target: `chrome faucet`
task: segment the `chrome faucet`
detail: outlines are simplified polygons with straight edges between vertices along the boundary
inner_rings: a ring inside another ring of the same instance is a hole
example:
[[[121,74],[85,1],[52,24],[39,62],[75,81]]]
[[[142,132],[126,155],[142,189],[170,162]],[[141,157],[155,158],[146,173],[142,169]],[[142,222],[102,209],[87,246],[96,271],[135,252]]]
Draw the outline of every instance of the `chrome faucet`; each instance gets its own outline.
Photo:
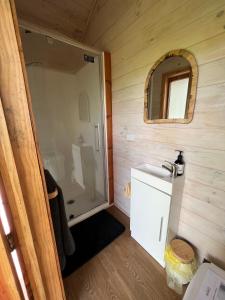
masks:
[[[168,170],[169,171],[170,171],[172,177],[176,177],[177,175],[177,167],[175,163],[172,163],[168,161],[164,161],[163,165],[162,163],[162,168],[164,168]]]

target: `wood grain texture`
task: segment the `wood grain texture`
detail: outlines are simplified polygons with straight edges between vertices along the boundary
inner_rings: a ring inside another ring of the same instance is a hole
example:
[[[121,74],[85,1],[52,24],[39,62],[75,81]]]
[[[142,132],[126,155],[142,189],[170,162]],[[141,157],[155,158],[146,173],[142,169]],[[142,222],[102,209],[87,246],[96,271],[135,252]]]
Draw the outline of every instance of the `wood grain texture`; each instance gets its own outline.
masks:
[[[178,239],[174,239],[170,244],[171,245],[171,249],[173,253],[174,256],[184,264],[192,262],[195,256],[194,252],[191,246],[186,242],[182,240]]]
[[[104,69],[105,75],[104,73],[105,83],[105,89],[106,109],[107,131],[107,143],[108,165],[108,176],[109,196],[109,204],[112,204],[114,201],[114,190],[113,169],[113,153],[112,132],[112,97],[111,76],[111,58],[110,53],[104,52]]]
[[[8,198],[3,200],[7,202],[12,216],[14,228],[16,236],[15,240],[19,240],[18,241],[15,246],[19,248],[19,250],[22,255],[25,268],[26,278],[28,275],[28,282],[31,286],[31,290],[32,290],[35,297],[45,299],[45,293],[43,287],[43,283],[41,275],[34,243],[29,225],[29,223],[24,201],[23,197],[17,172],[9,137],[5,119],[2,104],[0,104],[0,141],[1,139],[0,148],[0,172],[5,193],[1,191],[2,197],[6,196]]]
[[[7,246],[5,236],[2,228],[2,224],[0,224],[0,257],[1,261],[0,266],[0,299],[5,300],[21,300],[22,298],[22,292],[20,288],[19,283],[17,279],[11,257],[10,258],[9,250]]]
[[[64,280],[64,283],[67,300],[72,300],[76,299],[83,300],[108,300],[112,299],[125,300],[147,300],[151,299],[164,300],[177,300],[182,298],[175,294],[172,290],[167,287],[165,272],[161,266],[130,236],[129,225],[129,218],[122,213],[115,207],[111,207],[109,210],[117,219],[125,225],[126,231],[103,250],[96,256]]]
[[[104,36],[105,31],[110,29],[112,24],[116,24],[119,20],[120,18],[129,8],[132,5],[137,1],[135,0],[122,0],[124,1],[118,0],[111,1],[103,0],[97,0],[96,6],[91,17],[87,31],[85,37],[85,41],[88,41],[89,44],[93,44],[101,40],[102,36]],[[148,0],[149,4],[150,3],[152,1]],[[101,24],[105,24],[102,27]],[[104,50],[108,50],[105,47]],[[112,36],[111,33],[110,36]]]
[[[19,285],[19,283],[16,276],[14,267],[12,263],[12,259],[11,259],[2,228],[1,223],[0,225],[0,257],[1,261],[0,268],[0,299],[3,300],[22,300],[23,298],[21,289]]]
[[[84,39],[85,34],[92,14],[96,6],[97,0],[85,0],[87,1],[79,0],[74,1],[70,0],[63,1],[57,0],[44,1],[38,0],[32,0],[28,1],[24,0],[16,0],[15,2],[19,18],[28,22],[55,30],[70,37],[80,40]]]
[[[224,247],[225,238],[224,234],[225,198],[225,117],[225,33],[224,29],[225,19],[225,0],[199,0],[188,0],[154,1],[144,0],[133,3],[121,16],[118,12],[113,21],[106,9],[102,8],[97,15],[104,15],[108,22],[106,27],[99,18],[93,16],[87,35],[91,44],[111,52],[112,64],[112,79],[114,170],[114,177],[115,201],[116,205],[129,214],[130,204],[123,194],[123,188],[130,180],[130,168],[145,162],[160,165],[164,159],[174,161],[176,157],[174,149],[183,149],[186,164],[185,175],[185,182],[179,231],[180,235],[187,239],[198,248],[201,257],[208,257],[225,266]],[[144,86],[147,75],[152,66],[157,59],[172,49],[187,49],[195,56],[199,69],[199,78],[197,86],[197,94],[193,121],[188,124],[145,124],[143,120],[144,102]],[[127,134],[134,134],[135,141],[127,141]],[[99,36],[96,28],[100,25],[105,29]],[[108,0],[108,7],[113,4],[113,0]],[[95,33],[98,38],[94,39]]]
[[[40,171],[37,150],[35,142],[25,83],[21,60],[22,51],[18,42],[16,34],[18,34],[17,21],[15,15],[13,1],[5,0],[0,2],[0,22],[1,48],[0,57],[1,67],[0,80],[2,103],[17,171],[24,200],[34,243],[42,279],[42,288],[47,296],[39,297],[39,299],[64,299],[64,294],[56,249],[51,222],[49,218],[49,207],[46,200],[47,196],[44,188]]]
[[[33,297],[33,294],[30,282],[31,275],[30,270],[30,268],[27,272],[23,258],[22,252],[19,246],[19,239],[17,233],[15,229],[15,225],[13,220],[12,213],[10,208],[9,203],[5,189],[2,178],[0,175],[0,186],[1,200],[7,215],[8,223],[9,221],[9,225],[11,232],[12,237],[13,235],[14,244],[15,244],[18,257],[22,272],[26,288],[29,299]],[[29,276],[28,274],[29,272]]]

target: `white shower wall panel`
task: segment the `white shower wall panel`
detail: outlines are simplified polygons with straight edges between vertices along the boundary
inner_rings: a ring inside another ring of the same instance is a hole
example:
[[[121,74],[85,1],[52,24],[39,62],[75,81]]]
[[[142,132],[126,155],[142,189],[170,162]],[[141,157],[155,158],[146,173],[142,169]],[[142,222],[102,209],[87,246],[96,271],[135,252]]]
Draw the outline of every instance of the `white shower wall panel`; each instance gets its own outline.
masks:
[[[93,163],[93,168],[96,191],[103,197],[105,192],[104,187],[104,146],[102,141],[99,149],[96,149],[96,125],[100,126],[100,133],[102,136],[103,125],[99,118],[99,114],[103,107],[99,87],[100,83],[99,78],[99,66],[97,62],[94,64],[87,64],[75,74],[68,73],[42,67],[40,64],[36,65],[32,65],[27,68],[32,98],[32,103],[34,112],[38,135],[41,153],[44,161],[48,162],[48,166],[57,162],[57,167],[52,165],[52,169],[56,169],[60,172],[59,164],[62,168],[61,173],[54,176],[61,179],[64,177],[64,181],[68,183],[72,182],[73,172],[74,164],[73,166],[72,145],[82,145],[82,143],[92,146],[93,156],[92,162],[89,158],[89,162]],[[79,111],[79,99],[81,94],[85,94],[89,101],[90,118],[88,121],[80,120]],[[52,153],[57,157],[51,161]],[[71,193],[65,192],[65,196]],[[66,201],[71,199],[65,199]]]

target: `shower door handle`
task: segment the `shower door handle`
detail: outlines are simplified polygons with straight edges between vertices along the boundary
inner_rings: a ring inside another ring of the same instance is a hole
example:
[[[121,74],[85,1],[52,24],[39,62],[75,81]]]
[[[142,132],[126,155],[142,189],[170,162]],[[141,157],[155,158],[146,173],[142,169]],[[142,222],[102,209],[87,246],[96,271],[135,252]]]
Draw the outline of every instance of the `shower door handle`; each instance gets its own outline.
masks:
[[[95,127],[95,143],[96,151],[99,152],[100,152],[100,124],[97,124],[93,127]]]

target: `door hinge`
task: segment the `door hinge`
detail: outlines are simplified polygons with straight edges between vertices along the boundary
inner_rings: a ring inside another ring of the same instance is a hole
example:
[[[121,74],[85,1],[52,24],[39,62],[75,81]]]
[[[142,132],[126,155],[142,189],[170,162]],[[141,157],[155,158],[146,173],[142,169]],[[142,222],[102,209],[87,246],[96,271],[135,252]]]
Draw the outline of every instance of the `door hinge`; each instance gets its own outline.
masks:
[[[13,234],[10,232],[10,233],[6,235],[6,238],[8,242],[9,248],[11,252],[16,248],[15,245]]]

